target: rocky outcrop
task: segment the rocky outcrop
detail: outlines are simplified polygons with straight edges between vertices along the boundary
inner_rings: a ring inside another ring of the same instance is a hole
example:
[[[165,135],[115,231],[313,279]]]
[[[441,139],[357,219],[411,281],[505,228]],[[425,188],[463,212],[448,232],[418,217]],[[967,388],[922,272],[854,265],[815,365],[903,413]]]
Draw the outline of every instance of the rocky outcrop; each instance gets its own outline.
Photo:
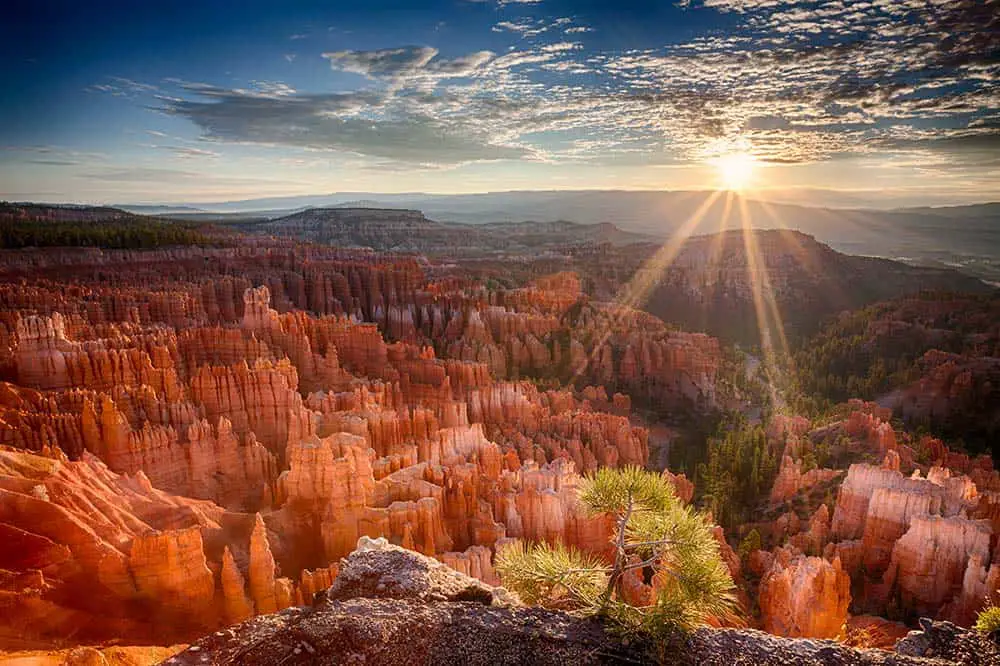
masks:
[[[851,599],[850,590],[851,581],[838,559],[830,562],[818,557],[809,557],[793,549],[778,549],[769,570],[761,578],[759,602],[764,629],[773,634],[790,637],[834,638],[842,634]]]
[[[947,664],[961,664],[967,666],[984,666],[994,663],[1000,656],[1000,651],[992,641],[977,632],[957,628],[937,629],[942,623],[935,623],[926,642],[920,641],[920,646],[912,651],[899,650],[895,652],[876,649],[853,649],[833,640],[788,639],[753,630],[719,629],[706,629],[695,632],[673,663],[689,666],[701,665],[716,666],[747,663],[764,666],[786,666],[792,664],[805,664],[820,666],[867,665],[902,666],[943,666]]]
[[[1000,660],[1000,654],[995,637],[988,637],[978,632],[966,631],[947,621],[935,621],[922,617],[919,622],[919,630],[911,631],[896,644],[897,654],[960,664],[991,664]]]
[[[498,606],[518,606],[517,599],[502,588],[493,588],[432,559],[420,556],[415,552],[391,545],[387,540],[361,537],[355,550],[341,562],[336,580],[326,593],[326,600],[331,601],[359,598],[386,599],[410,599],[422,601],[467,601]]]
[[[382,542],[362,540],[358,549],[342,562],[342,576],[319,603],[309,609],[291,608],[275,615],[257,618],[206,637],[174,657],[170,664],[271,664],[285,662],[315,665],[353,663],[390,665],[419,663],[518,664],[586,664],[653,663],[644,643],[618,639],[597,620],[576,618],[562,613],[523,607],[501,589],[491,588],[417,554]],[[663,663],[721,665],[747,662],[764,666],[795,663],[826,665],[857,664],[909,666],[955,663],[947,658],[963,657],[961,664],[987,664],[999,653],[977,637],[956,630],[947,635],[934,629],[924,653],[933,652],[944,658],[917,658],[875,650],[855,650],[830,641],[777,638],[757,631],[728,629],[700,629],[686,639],[659,648]]]
[[[129,565],[138,596],[147,599],[155,608],[155,623],[163,622],[182,627],[193,626],[202,630],[215,624],[214,607],[215,581],[206,559],[200,530],[196,526],[183,530],[175,530],[139,536],[132,540],[129,555]]]
[[[525,608],[504,589],[489,587],[434,560],[389,544],[384,539],[370,540],[362,537],[356,550],[341,563],[339,575],[320,603],[310,609],[291,608],[277,615],[256,619],[200,642],[178,655],[172,663],[259,664],[276,663],[289,655],[299,663],[336,664],[362,660],[366,663],[394,664],[467,662],[474,664],[517,663],[548,664],[579,663],[590,664],[613,663],[635,652],[620,644],[597,621],[577,619],[549,611]]]
[[[774,482],[770,496],[770,500],[774,503],[787,501],[799,493],[820,484],[828,482],[840,475],[840,470],[816,468],[804,471],[802,461],[794,459],[786,454],[782,459],[777,476]]]
[[[923,614],[937,613],[945,603],[956,599],[955,590],[962,588],[967,570],[981,569],[990,558],[991,529],[985,521],[972,521],[962,517],[921,516],[914,519],[893,548],[890,565],[885,575],[885,586],[896,591],[904,608]],[[962,619],[969,621],[968,615]]]

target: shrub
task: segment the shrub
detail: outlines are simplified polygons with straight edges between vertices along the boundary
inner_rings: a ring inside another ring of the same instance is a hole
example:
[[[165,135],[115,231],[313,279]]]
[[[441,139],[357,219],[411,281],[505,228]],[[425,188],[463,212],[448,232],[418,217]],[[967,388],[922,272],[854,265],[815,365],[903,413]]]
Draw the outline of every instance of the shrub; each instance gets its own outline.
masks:
[[[609,514],[616,520],[612,538],[614,558],[610,565],[573,549],[542,543],[513,545],[498,552],[496,567],[505,585],[519,593],[525,601],[584,615],[604,615],[619,631],[665,636],[703,624],[711,617],[730,618],[735,610],[734,585],[705,516],[678,500],[670,483],[657,474],[633,466],[618,470],[605,468],[584,480],[579,490],[581,503],[594,515]],[[624,575],[633,570],[643,570],[656,578],[656,599],[651,605],[638,608],[627,603],[623,595]]]
[[[985,633],[991,633],[1000,629],[1000,606],[995,605],[992,601],[978,614],[974,627],[979,631]]]

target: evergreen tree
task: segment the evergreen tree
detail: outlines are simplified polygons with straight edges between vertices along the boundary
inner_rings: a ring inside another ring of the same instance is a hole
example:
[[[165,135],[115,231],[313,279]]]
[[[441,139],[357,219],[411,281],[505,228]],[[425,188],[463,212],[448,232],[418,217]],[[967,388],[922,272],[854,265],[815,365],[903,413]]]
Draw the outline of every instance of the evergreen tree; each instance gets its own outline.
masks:
[[[748,514],[769,492],[778,469],[778,455],[768,443],[763,427],[759,425],[751,425],[739,418],[723,424],[717,437],[709,439],[707,461],[698,467],[698,482],[696,486],[700,492],[702,504],[711,511],[715,520],[726,528],[745,520]]]
[[[690,629],[714,617],[730,617],[735,609],[734,585],[705,516],[678,500],[670,483],[657,474],[635,467],[620,469],[603,468],[585,480],[580,489],[580,500],[592,515],[612,515],[615,526],[612,537],[614,558],[610,565],[574,549],[543,543],[513,545],[498,552],[496,567],[505,585],[518,592],[525,601],[580,614],[597,614],[611,619],[620,630],[659,634],[677,629]],[[657,595],[653,605],[639,608],[626,603],[623,594],[624,575],[637,569],[656,580]]]

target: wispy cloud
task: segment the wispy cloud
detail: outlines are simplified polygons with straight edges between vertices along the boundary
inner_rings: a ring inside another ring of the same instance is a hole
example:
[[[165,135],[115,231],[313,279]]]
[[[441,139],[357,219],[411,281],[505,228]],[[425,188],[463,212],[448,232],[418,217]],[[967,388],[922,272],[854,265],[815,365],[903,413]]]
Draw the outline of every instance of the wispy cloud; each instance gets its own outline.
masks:
[[[85,179],[118,183],[170,183],[188,186],[227,186],[231,187],[280,184],[285,181],[259,178],[238,177],[205,173],[191,170],[144,166],[139,165],[126,168],[107,167],[86,172],[80,175]]]
[[[539,48],[542,53],[557,53],[578,50],[583,48],[582,44],[574,42],[559,42],[552,44],[544,45]]]
[[[303,148],[340,151],[415,163],[434,164],[452,164],[470,161],[520,158],[528,154],[527,149],[492,141],[489,135],[468,124],[449,122],[424,112],[439,105],[419,101],[417,92],[400,97],[373,91],[316,95],[273,95],[257,92],[188,85],[187,90],[195,94],[196,98],[165,100],[162,108],[167,113],[188,118],[201,128],[206,140],[292,146]],[[394,77],[400,76],[385,69],[384,75]]]
[[[50,166],[75,166],[81,164],[81,161],[72,160],[50,159],[28,159],[26,163]]]
[[[202,175],[195,172],[164,168],[144,167],[135,167],[133,168],[107,168],[81,174],[84,178],[119,182],[142,181],[159,181],[196,180]]]
[[[430,47],[406,46],[398,48],[366,51],[349,50],[323,53],[333,69],[360,74],[369,78],[396,80],[420,78],[434,80],[470,76],[493,58],[495,54],[489,51],[479,51],[451,59],[439,58],[437,49]]]
[[[136,81],[128,78],[113,76],[107,78],[104,82],[92,84],[85,89],[90,92],[105,93],[122,97],[136,97],[144,95],[154,94],[159,91],[158,86],[152,84]]]
[[[176,156],[183,159],[202,158],[215,158],[219,157],[219,153],[214,151],[199,148],[178,146],[164,146],[163,148],[170,151]]]
[[[0,147],[0,162],[7,156],[31,163],[58,166],[68,166],[87,163],[100,163],[106,161],[109,157],[106,153],[94,151],[83,151],[61,146],[47,145],[9,145]]]
[[[556,28],[563,24],[556,21],[552,21],[547,19],[535,19],[525,18],[517,20],[504,20],[500,21],[493,26],[491,30],[498,33],[509,32],[515,33],[524,38],[529,38],[536,37]]]

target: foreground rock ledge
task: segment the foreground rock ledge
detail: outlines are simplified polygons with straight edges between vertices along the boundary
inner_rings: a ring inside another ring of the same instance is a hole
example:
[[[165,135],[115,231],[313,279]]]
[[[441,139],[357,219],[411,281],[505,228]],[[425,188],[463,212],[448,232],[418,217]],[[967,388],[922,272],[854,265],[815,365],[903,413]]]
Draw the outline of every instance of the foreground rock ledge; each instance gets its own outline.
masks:
[[[536,664],[651,664],[637,646],[625,644],[607,631],[601,622],[520,605],[515,597],[501,588],[492,588],[417,553],[362,536],[357,550],[343,560],[336,583],[309,608],[290,608],[275,614],[258,617],[202,639],[164,663],[172,666],[212,664],[253,665],[293,664],[389,666],[418,664],[509,665]],[[943,623],[928,624],[914,643],[920,646],[924,657],[846,648],[835,642],[780,638],[754,630],[702,629],[669,654],[669,663],[738,665],[801,664],[872,664],[925,666],[949,663],[1000,664],[1000,654],[988,639]]]

